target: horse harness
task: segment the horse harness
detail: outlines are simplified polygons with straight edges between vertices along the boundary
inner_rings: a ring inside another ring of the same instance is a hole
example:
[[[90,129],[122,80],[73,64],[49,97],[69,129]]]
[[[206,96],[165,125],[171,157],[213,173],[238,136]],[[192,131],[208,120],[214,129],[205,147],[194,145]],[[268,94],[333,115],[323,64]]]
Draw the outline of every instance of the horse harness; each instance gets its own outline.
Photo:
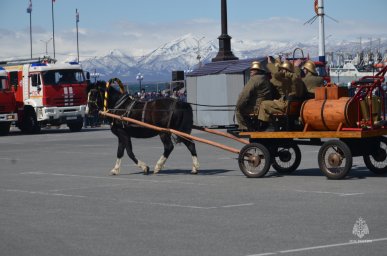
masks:
[[[132,99],[132,101],[125,110],[125,112],[120,116],[129,117],[134,113],[132,112],[137,112],[141,111],[141,122],[145,122],[145,116],[147,111],[149,111],[147,108],[149,103],[153,102],[154,101],[150,101],[134,100],[131,96],[127,95],[124,95],[116,104],[114,107],[113,112],[119,111],[125,109],[121,109],[121,107],[128,99]],[[175,112],[175,108],[178,100],[174,100],[172,104],[169,107],[169,109],[163,110],[158,110],[161,111],[167,111],[169,112],[169,116],[167,126],[164,128],[170,128],[172,117]],[[140,125],[132,124],[128,124],[128,122],[125,122],[117,119],[112,122],[121,123],[124,128],[124,126],[137,127],[141,127]],[[136,109],[135,107],[139,105],[138,103],[144,103],[141,109],[140,108]]]

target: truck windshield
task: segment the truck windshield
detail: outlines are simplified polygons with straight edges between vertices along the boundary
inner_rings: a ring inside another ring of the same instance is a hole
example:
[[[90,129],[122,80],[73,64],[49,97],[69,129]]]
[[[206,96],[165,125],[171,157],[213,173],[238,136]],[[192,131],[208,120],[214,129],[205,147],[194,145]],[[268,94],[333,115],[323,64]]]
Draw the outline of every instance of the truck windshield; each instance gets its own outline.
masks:
[[[7,77],[4,77],[0,76],[0,90],[3,90],[8,89],[8,82]]]
[[[43,72],[43,81],[45,85],[52,85],[81,83],[85,81],[84,76],[82,70],[70,70],[64,69],[66,70],[55,70]]]

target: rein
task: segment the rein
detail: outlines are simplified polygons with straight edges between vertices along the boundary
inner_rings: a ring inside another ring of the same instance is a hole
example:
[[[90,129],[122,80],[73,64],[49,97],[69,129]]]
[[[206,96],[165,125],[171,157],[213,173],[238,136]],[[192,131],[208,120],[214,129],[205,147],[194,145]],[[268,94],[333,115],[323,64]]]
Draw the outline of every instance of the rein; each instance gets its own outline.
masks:
[[[111,85],[111,84],[116,83],[119,85],[121,94],[125,94],[125,89],[123,84],[120,79],[116,78],[112,78],[106,83],[106,87],[105,94],[103,100],[103,111],[114,111],[125,110],[123,109],[116,108],[112,109],[108,109],[107,102],[108,102],[109,94],[109,90],[108,90]],[[224,111],[228,111],[226,112],[233,111],[235,110],[236,105],[215,105],[199,104],[190,102],[186,102],[189,104],[193,106],[207,107],[214,108],[219,108],[217,109],[208,109],[198,110],[201,111],[220,111],[218,112]],[[170,113],[171,109],[158,109],[160,110],[155,110],[153,111],[165,112],[169,111]],[[93,104],[98,105],[97,101],[89,101]],[[235,109],[221,109],[223,108],[233,108]],[[178,111],[180,110],[176,110],[174,111]]]

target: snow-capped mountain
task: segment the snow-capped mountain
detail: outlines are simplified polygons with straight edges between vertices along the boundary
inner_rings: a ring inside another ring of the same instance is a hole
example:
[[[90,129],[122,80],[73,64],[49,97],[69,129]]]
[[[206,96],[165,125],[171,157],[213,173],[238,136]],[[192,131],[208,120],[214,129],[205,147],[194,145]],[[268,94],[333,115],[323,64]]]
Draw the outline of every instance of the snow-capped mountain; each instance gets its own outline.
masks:
[[[136,76],[140,71],[144,76],[144,81],[170,81],[172,71],[177,70],[191,70],[198,66],[198,53],[203,63],[210,62],[216,55],[218,51],[218,41],[209,41],[201,40],[199,45],[197,40],[192,34],[188,34],[182,37],[165,44],[146,55],[139,57],[134,57],[127,54],[122,50],[117,49],[113,50],[104,56],[85,60],[81,62],[85,70],[100,73],[99,79],[107,80],[113,77],[117,77],[126,82],[136,82]],[[309,55],[311,57],[318,56],[318,46],[317,39],[312,39],[311,41],[302,43],[298,42],[258,41],[252,41],[232,40],[232,50],[235,56],[241,59],[271,55],[287,55],[292,58],[294,48],[302,48],[305,56]],[[354,53],[359,50],[359,43],[340,41],[341,42],[326,41],[326,52],[345,52]],[[381,49],[387,49],[387,42],[384,38]],[[300,57],[301,51],[296,51],[296,57]]]

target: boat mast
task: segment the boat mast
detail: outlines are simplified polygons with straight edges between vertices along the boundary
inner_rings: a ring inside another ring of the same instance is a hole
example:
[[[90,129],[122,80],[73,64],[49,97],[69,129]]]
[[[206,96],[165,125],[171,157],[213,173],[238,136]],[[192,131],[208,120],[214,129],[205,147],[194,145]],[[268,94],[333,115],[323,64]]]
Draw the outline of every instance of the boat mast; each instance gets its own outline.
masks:
[[[319,61],[324,62],[325,62],[325,36],[324,17],[325,13],[324,12],[324,1],[322,0],[318,0],[318,12],[317,14],[319,18]]]

